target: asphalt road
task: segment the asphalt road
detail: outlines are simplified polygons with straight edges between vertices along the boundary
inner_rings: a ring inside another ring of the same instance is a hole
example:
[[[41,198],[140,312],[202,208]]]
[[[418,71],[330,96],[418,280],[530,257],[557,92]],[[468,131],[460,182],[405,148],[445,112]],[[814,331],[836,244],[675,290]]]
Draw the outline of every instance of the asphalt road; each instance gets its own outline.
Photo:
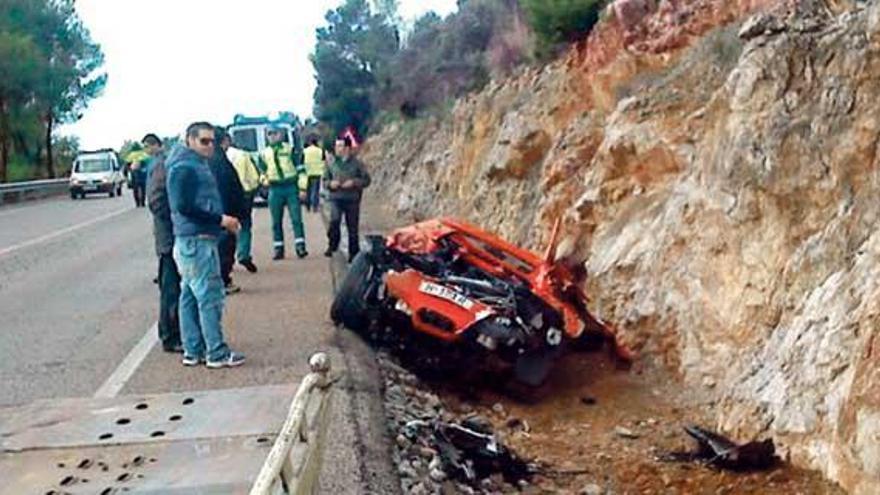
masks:
[[[152,275],[156,271],[148,213],[143,209],[135,209],[130,198],[94,198],[83,200],[58,198],[0,208],[0,406],[19,404],[42,398],[91,396],[155,320]]]
[[[0,407],[18,405],[41,399],[94,396],[123,368],[131,367],[113,392],[125,395],[297,383],[307,371],[307,358],[316,351],[329,352],[335,370],[343,376],[334,406],[321,491],[329,493],[395,493],[399,488],[389,461],[378,375],[369,349],[350,334],[336,330],[326,318],[333,290],[330,264],[321,254],[326,247],[320,215],[305,214],[310,256],[304,260],[293,259],[290,245],[288,260],[270,262],[269,218],[266,209],[255,209],[254,256],[261,272],[252,275],[237,267],[233,276],[243,292],[227,298],[223,329],[231,347],[247,355],[247,363],[241,368],[220,370],[182,367],[179,355],[162,352],[152,336],[158,305],[158,289],[151,281],[157,270],[148,209],[136,209],[127,190],[124,198],[51,199],[0,208]],[[151,347],[143,359],[132,361],[131,354],[145,342]]]

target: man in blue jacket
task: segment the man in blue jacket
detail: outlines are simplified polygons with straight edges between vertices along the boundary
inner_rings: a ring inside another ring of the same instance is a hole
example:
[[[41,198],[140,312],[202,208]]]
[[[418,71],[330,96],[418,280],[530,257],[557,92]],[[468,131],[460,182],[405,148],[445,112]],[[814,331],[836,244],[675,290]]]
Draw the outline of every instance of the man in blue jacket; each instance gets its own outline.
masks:
[[[217,183],[207,163],[213,155],[215,143],[213,126],[205,122],[195,122],[186,129],[186,145],[176,147],[167,159],[167,188],[174,235],[173,255],[181,275],[181,293],[179,307],[180,325],[184,351],[183,365],[195,366],[205,361],[208,368],[234,367],[243,364],[245,356],[230,350],[224,341],[221,322],[225,295],[220,269],[218,242],[223,230],[235,233],[240,227],[239,221],[234,217],[223,214],[223,207]]]

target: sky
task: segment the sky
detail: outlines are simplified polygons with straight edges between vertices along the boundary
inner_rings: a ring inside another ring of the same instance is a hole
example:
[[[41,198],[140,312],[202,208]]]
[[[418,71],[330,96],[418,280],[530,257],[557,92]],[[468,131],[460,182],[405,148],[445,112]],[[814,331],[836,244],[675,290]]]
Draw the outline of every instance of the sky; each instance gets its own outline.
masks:
[[[289,109],[302,117],[311,116],[315,84],[313,67],[307,58],[314,48],[316,28],[325,24],[324,14],[344,0],[76,0],[76,8],[92,37],[103,49],[108,82],[103,95],[92,101],[79,122],[60,128],[60,134],[79,136],[81,149],[117,148],[127,139],[138,140],[149,131],[164,136],[179,135],[189,122],[204,120],[223,125],[231,123],[234,114],[263,115]],[[401,16],[408,21],[430,10],[445,16],[455,10],[457,0],[399,0]]]

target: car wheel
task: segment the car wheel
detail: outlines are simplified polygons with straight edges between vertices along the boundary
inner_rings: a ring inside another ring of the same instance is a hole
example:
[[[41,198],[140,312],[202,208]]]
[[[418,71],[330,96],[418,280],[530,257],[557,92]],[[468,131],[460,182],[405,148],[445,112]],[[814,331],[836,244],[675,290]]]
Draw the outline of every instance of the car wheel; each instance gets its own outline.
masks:
[[[114,188],[110,188],[112,189],[108,192],[109,197],[111,198],[115,197],[116,193]]]
[[[72,200],[76,200],[77,198],[77,194],[75,192],[71,191],[70,194],[70,196]]]
[[[367,297],[375,267],[370,252],[361,252],[353,260],[337,292],[332,304],[330,314],[332,320],[337,324],[341,324],[354,331],[363,331],[369,328],[370,324],[369,308]]]

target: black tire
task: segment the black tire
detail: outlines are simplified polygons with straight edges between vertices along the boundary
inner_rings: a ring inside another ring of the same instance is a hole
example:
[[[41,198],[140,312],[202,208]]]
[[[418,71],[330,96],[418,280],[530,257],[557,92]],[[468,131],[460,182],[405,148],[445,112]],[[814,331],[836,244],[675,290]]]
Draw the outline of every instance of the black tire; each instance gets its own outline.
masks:
[[[370,325],[369,305],[367,300],[375,267],[370,252],[361,252],[353,260],[336,294],[331,307],[330,316],[334,323],[343,325],[351,330],[360,332],[368,329]]]
[[[75,192],[71,191],[70,194],[70,196],[72,200],[76,200],[77,198],[77,194]]]
[[[115,197],[115,188],[111,188],[111,189],[108,193],[109,197],[111,198]]]

